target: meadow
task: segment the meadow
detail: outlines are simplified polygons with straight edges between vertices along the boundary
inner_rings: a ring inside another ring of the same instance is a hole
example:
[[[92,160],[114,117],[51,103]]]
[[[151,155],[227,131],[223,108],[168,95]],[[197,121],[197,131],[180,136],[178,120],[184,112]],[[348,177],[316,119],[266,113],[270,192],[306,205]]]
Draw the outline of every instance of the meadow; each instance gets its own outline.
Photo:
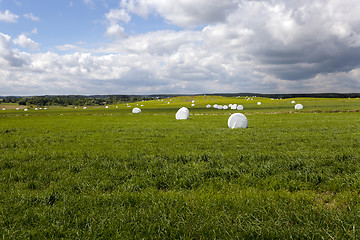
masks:
[[[190,96],[154,101],[141,102],[108,107],[74,108],[50,108],[36,111],[32,109],[26,112],[12,108],[0,112],[0,238],[7,239],[360,239],[360,99],[325,99],[305,98],[274,100],[263,98],[246,99],[211,96]],[[242,112],[248,119],[248,129],[230,129],[227,125],[227,118],[234,112]],[[244,106],[244,111],[207,109],[206,104],[222,104],[238,103]],[[182,105],[189,108],[191,117],[187,120],[175,120],[175,113]],[[291,100],[304,104],[304,110],[295,110]],[[131,114],[131,108],[138,106],[143,110],[140,114]],[[193,98],[197,105],[191,107]],[[255,104],[259,101],[263,102],[259,107]]]

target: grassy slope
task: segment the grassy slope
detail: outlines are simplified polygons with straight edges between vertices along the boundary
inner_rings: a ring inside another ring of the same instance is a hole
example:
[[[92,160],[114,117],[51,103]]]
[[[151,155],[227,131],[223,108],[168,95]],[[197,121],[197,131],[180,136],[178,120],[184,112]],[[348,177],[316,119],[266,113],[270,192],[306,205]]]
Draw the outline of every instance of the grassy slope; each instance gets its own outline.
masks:
[[[281,100],[257,99],[250,101],[239,99],[195,97],[196,107],[190,107],[192,97],[173,98],[171,103],[157,101],[141,103],[143,111],[140,115],[129,114],[130,109],[125,106],[87,109],[59,109],[23,112],[12,110],[0,112],[0,234],[4,239],[48,238],[95,239],[158,238],[195,238],[202,239],[215,238],[244,239],[255,238],[270,239],[339,238],[356,239],[359,235],[359,200],[358,191],[360,183],[360,121],[358,112],[346,112],[330,113],[335,110],[350,110],[359,109],[359,101],[354,99],[294,99],[304,104],[305,109],[294,114],[292,99]],[[208,104],[242,103],[250,124],[247,129],[228,129],[226,123],[229,114],[237,111],[225,110],[203,109]],[[191,113],[190,120],[177,122],[174,117],[177,107],[189,106]],[[257,100],[263,103],[260,107],[256,105]]]

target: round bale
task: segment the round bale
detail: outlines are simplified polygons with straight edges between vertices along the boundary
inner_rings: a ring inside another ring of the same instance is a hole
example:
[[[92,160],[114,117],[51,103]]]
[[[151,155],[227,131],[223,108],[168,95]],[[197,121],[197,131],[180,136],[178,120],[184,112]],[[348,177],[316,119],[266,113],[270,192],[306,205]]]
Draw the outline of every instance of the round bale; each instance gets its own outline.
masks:
[[[132,113],[136,114],[141,113],[141,109],[136,107],[132,109]]]
[[[241,113],[235,113],[231,115],[228,120],[228,127],[232,129],[237,128],[246,128],[247,126],[248,121],[245,115]]]
[[[185,107],[181,107],[183,108],[180,108],[177,112],[175,116],[177,120],[185,120],[189,118],[189,110]]]
[[[300,110],[303,109],[303,105],[301,104],[296,104],[295,107],[296,110]]]

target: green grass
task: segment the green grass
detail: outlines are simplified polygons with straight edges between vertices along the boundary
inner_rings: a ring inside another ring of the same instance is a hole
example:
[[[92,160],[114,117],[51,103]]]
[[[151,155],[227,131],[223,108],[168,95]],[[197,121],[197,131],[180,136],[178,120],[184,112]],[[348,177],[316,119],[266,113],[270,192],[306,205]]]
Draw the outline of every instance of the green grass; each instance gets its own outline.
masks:
[[[356,99],[294,99],[298,103],[303,103],[305,110],[295,111],[289,99],[281,100],[220,98],[212,97],[195,97],[196,107],[190,107],[193,97],[173,98],[170,104],[156,101],[137,103],[143,105],[141,114],[131,114],[131,109],[124,105],[88,109],[59,108],[42,111],[5,110],[0,112],[0,234],[3,239],[358,239],[360,234],[360,112],[360,101]],[[234,110],[205,109],[207,103],[214,104],[236,103],[245,105],[244,113],[248,119],[248,129],[232,129],[227,128],[227,119]],[[189,106],[191,119],[183,121],[174,120],[176,111],[180,106]],[[257,100],[263,102],[261,106],[256,105]]]

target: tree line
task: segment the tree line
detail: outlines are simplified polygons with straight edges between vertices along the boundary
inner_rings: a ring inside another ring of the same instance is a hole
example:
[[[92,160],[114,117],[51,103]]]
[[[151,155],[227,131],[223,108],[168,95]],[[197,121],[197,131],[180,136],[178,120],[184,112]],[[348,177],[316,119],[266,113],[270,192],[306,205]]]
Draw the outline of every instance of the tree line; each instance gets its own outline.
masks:
[[[16,103],[20,105],[31,106],[31,105],[40,106],[64,106],[64,107],[73,105],[74,106],[92,106],[114,104],[118,104],[122,103],[142,101],[151,100],[156,97],[141,96],[135,95],[105,95],[93,96],[71,95],[64,95],[62,96],[40,96],[22,97],[14,96],[0,97],[0,103]]]

